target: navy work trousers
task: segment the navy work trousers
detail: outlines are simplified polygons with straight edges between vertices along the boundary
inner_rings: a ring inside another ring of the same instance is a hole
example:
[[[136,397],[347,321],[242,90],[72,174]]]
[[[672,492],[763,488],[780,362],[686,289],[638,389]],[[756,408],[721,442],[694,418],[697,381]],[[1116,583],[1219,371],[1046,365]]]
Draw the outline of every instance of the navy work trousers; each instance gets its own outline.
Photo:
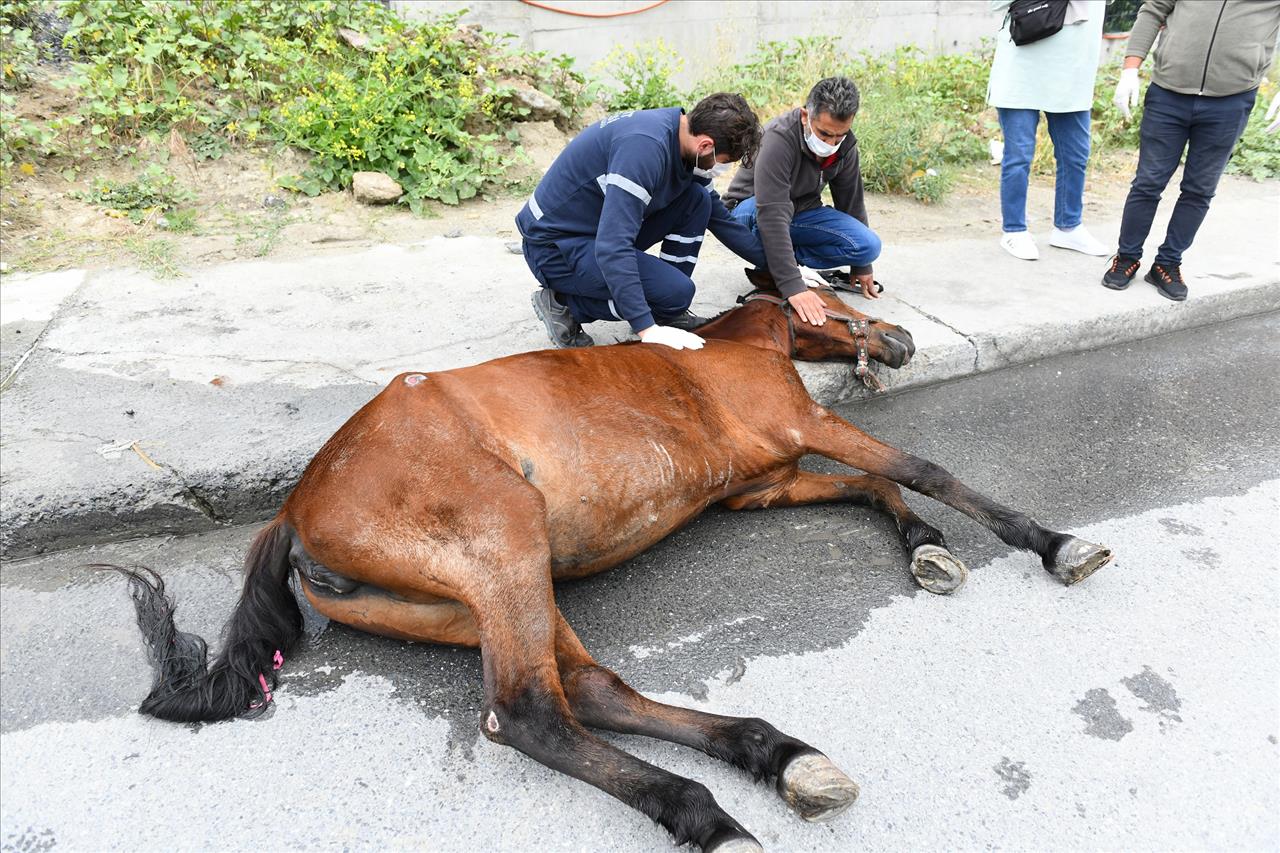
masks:
[[[637,266],[645,298],[658,324],[682,315],[692,302],[695,287],[691,277],[711,214],[711,199],[705,187],[693,184],[673,202],[644,220],[635,245]],[[620,320],[612,301],[612,296],[596,257],[596,239],[588,235],[556,239],[555,245],[537,244],[526,240],[523,244],[524,256],[531,270],[542,285],[555,291],[580,323],[602,320]],[[645,250],[662,243],[658,257],[648,254]]]

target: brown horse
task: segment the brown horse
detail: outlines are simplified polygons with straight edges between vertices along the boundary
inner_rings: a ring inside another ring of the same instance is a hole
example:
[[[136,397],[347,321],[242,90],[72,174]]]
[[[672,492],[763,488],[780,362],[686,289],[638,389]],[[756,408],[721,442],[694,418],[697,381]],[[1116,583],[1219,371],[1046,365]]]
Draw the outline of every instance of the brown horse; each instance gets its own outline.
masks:
[[[318,452],[277,517],[257,536],[247,557],[244,587],[218,657],[208,666],[204,641],[176,630],[160,577],[131,571],[131,589],[157,674],[141,712],[171,720],[196,721],[242,716],[266,708],[283,653],[298,639],[302,617],[289,583],[295,569],[302,592],[317,611],[340,622],[389,637],[480,647],[484,674],[483,734],[609,793],[661,823],[677,840],[720,851],[760,849],[754,838],[718,805],[705,786],[654,767],[591,735],[587,727],[645,735],[689,745],[772,782],[786,802],[807,820],[830,818],[853,803],[858,787],[821,753],[760,719],[719,716],[652,702],[595,662],[556,608],[553,581],[595,574],[643,551],[717,502],[735,510],[829,502],[869,504],[893,515],[917,580],[930,592],[949,593],[963,583],[967,570],[946,549],[942,535],[906,507],[898,483],[936,499],[978,520],[1009,545],[1036,552],[1050,572],[1070,585],[1109,561],[1107,549],[1052,530],[969,489],[937,465],[884,445],[812,401],[790,359],[874,359],[896,368],[910,359],[914,345],[904,329],[854,313],[829,290],[821,293],[833,317],[820,327],[794,322],[776,292],[765,287],[700,330],[708,344],[698,352],[641,344],[527,353],[437,374],[403,373],[350,419]],[[805,453],[822,454],[866,473],[833,476],[802,471],[797,463]]]

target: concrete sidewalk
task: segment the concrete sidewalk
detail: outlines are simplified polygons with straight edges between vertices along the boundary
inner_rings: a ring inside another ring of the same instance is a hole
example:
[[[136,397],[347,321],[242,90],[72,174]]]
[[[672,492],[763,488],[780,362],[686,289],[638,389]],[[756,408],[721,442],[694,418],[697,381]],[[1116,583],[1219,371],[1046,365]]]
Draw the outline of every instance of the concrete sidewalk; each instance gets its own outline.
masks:
[[[278,506],[316,450],[349,416],[401,370],[439,371],[548,345],[528,302],[536,281],[502,239],[466,235],[307,261],[236,263],[205,269],[175,281],[157,281],[131,270],[5,276],[0,292],[0,366],[5,383],[0,403],[0,533],[5,557],[163,531],[182,532],[267,516]],[[852,307],[904,325],[919,347],[912,363],[900,371],[878,370],[891,390],[1280,308],[1280,196],[1275,185],[1226,179],[1185,266],[1192,296],[1183,304],[1170,303],[1141,280],[1120,294],[1098,286],[1105,261],[1046,247],[1036,264],[1015,260],[996,247],[996,235],[895,247],[890,234],[876,272],[888,291],[877,303],[849,296]],[[697,273],[697,312],[714,315],[748,288],[739,259],[709,240]],[[845,364],[804,364],[799,367],[815,399],[828,404],[865,392]],[[625,324],[595,324],[589,329],[600,344],[627,337]],[[1114,244],[1118,221],[1092,225],[1099,239]],[[1171,205],[1166,203],[1147,249],[1153,255]]]

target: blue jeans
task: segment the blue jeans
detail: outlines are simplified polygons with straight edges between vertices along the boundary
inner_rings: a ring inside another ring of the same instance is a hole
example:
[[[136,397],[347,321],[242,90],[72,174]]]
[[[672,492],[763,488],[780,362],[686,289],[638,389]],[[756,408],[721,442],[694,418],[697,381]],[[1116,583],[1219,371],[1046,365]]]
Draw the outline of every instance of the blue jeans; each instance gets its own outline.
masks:
[[[1174,207],[1163,244],[1157,249],[1156,263],[1180,266],[1183,252],[1190,247],[1207,211],[1225,166],[1246,125],[1257,94],[1256,89],[1221,98],[1175,93],[1153,84],[1148,87],[1140,132],[1139,164],[1124,206],[1118,249],[1119,254],[1140,258],[1163,192],[1186,150],[1186,160],[1178,199]]]
[[[693,300],[695,285],[691,278],[711,215],[711,199],[704,187],[692,183],[690,188],[666,207],[644,220],[636,240],[636,261],[645,299],[656,322],[661,323],[678,317],[686,311]],[[579,323],[622,319],[616,312],[611,293],[596,258],[596,238],[587,236],[559,238],[553,246],[523,241],[523,252],[528,266],[542,285],[556,291]],[[658,243],[662,243],[659,258],[648,254],[645,250]]]
[[[790,233],[797,264],[818,269],[827,269],[844,266],[863,267],[871,265],[881,253],[881,240],[876,234],[856,218],[830,207],[824,206],[794,214]],[[733,217],[759,237],[755,196],[740,201],[731,212]]]
[[[1089,110],[1065,113],[1045,113],[1049,133],[1053,144],[1056,166],[1054,226],[1061,230],[1069,230],[1081,224],[1086,167],[1091,147]],[[1030,167],[1035,151],[1040,111],[1029,109],[997,108],[1004,141],[1000,188],[1003,232],[1027,231],[1025,212]]]

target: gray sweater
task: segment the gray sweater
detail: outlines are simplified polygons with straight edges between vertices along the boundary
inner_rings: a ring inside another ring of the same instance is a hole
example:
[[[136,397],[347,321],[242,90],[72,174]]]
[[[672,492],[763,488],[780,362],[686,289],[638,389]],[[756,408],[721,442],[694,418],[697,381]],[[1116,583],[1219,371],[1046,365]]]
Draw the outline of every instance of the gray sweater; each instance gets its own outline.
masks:
[[[1145,58],[1162,26],[1164,30],[1155,56],[1151,81],[1163,88],[1177,93],[1218,97],[1236,94],[1258,87],[1271,63],[1280,29],[1280,0],[1145,0],[1129,37],[1126,57]]]
[[[806,145],[799,107],[767,123],[753,168],[739,168],[723,198],[731,206],[754,195],[757,206],[757,221],[770,272],[783,296],[790,296],[804,291],[806,286],[799,272],[790,235],[790,227],[794,214],[822,206],[821,190],[829,183],[835,208],[868,225],[856,138],[851,131],[840,147],[833,162],[824,169]],[[853,269],[855,275],[871,272],[870,266]]]

